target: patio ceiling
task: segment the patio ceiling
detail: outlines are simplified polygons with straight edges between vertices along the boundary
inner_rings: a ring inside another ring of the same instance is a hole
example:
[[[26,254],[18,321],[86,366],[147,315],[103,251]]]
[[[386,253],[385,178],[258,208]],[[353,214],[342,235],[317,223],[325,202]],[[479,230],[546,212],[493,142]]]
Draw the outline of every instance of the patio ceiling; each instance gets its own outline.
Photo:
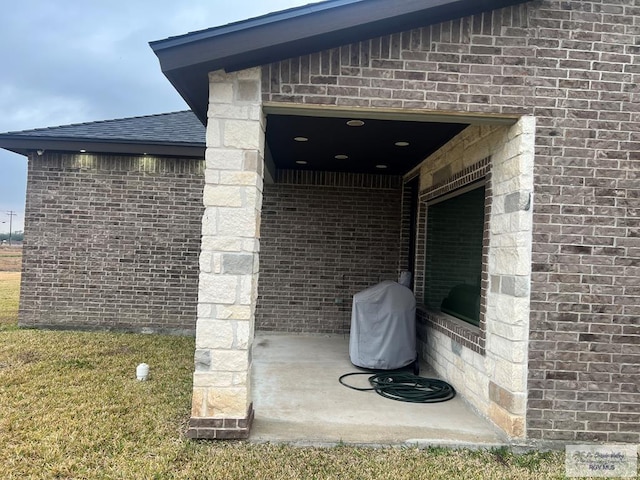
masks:
[[[306,169],[316,171],[326,171],[401,175],[406,173],[468,126],[464,123],[445,123],[361,118],[357,116],[333,117],[321,117],[294,115],[268,115],[266,139],[275,165],[280,169]]]

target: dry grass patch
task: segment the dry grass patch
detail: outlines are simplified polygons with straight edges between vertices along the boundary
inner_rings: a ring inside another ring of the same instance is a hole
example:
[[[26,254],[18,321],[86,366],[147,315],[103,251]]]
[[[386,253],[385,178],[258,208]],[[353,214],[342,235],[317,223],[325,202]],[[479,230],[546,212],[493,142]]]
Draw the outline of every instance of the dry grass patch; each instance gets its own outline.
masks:
[[[483,479],[487,478],[540,479],[564,478],[563,454],[559,453],[536,453],[516,456],[505,450],[480,452],[406,448],[371,449],[343,446],[332,448],[300,448],[282,445],[258,445],[241,442],[223,443],[188,441],[184,435],[189,414],[194,345],[193,338],[126,334],[20,330],[13,323],[0,332],[0,462],[3,479],[201,479],[410,479]],[[0,312],[8,312],[7,318],[16,318],[19,276],[0,275]],[[151,365],[150,381],[135,381],[135,366],[143,361]]]
[[[18,272],[0,272],[0,331],[8,329],[16,328],[18,313],[19,300],[20,282],[21,274]]]
[[[4,246],[0,248],[0,272],[21,272],[22,256],[22,247],[8,247]]]

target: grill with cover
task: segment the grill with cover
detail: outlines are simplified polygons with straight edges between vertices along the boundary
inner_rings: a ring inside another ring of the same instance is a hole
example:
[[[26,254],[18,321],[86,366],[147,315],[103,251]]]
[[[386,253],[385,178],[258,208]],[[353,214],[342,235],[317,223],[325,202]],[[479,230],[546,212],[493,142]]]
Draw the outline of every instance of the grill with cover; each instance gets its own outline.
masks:
[[[402,368],[411,364],[417,365],[415,316],[416,306],[415,298],[410,289],[393,281],[385,281],[354,295],[353,300],[349,349],[351,362],[357,366],[370,369],[387,370]]]

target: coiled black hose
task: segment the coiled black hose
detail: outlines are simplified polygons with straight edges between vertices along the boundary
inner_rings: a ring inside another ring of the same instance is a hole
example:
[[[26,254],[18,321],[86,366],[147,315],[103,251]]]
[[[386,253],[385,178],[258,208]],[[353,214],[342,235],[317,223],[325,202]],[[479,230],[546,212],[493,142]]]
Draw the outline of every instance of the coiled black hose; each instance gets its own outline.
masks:
[[[447,401],[455,397],[456,393],[454,388],[448,383],[438,379],[427,378],[404,372],[382,372],[371,375],[370,372],[355,372],[345,374],[339,377],[339,382],[343,385],[349,388],[360,391],[375,391],[381,396],[395,400],[414,403],[435,403]],[[365,388],[355,387],[344,382],[344,378],[356,375],[370,375],[368,380],[372,388]]]

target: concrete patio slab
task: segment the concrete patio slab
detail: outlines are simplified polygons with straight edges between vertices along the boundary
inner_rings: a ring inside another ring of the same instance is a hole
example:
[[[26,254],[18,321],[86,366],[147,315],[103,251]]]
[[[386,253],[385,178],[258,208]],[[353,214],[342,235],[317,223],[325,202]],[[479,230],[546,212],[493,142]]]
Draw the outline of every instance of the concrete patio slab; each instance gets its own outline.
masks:
[[[258,333],[254,341],[253,354],[252,387],[255,417],[249,441],[260,442],[280,442],[307,445],[328,445],[340,443],[364,445],[390,445],[407,444],[423,446],[432,445],[479,447],[499,446],[508,444],[493,425],[473,411],[459,395],[447,402],[431,404],[418,404],[390,400],[371,391],[363,392],[350,389],[340,384],[338,378],[345,373],[359,371],[349,360],[348,335],[299,335]],[[361,387],[369,386],[366,375],[347,378],[349,384]],[[426,365],[422,365],[421,376],[434,377]]]

